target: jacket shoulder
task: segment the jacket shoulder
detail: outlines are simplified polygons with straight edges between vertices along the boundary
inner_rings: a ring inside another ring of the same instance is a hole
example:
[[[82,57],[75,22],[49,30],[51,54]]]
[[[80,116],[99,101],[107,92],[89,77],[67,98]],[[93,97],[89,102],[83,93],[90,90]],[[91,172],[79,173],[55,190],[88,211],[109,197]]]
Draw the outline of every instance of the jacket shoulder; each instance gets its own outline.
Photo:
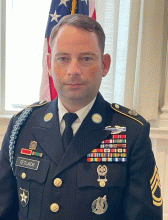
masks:
[[[43,101],[41,101],[34,103],[33,104],[26,107],[19,112],[14,115],[15,118],[17,116],[25,110],[29,108],[37,108],[45,105],[49,102],[45,100]]]
[[[124,116],[129,118],[139,123],[143,126],[147,121],[140,115],[134,110],[132,110],[123,106],[120,105],[116,103],[112,103],[111,106],[111,107],[114,111],[120,113],[118,114],[124,115]]]

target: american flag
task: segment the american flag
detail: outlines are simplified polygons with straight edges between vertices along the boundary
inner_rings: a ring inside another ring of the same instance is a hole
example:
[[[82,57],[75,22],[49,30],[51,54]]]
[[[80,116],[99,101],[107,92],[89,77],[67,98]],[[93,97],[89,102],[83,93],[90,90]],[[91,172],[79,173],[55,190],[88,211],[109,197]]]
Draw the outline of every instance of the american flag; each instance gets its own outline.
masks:
[[[96,20],[95,0],[52,0],[49,15],[46,31],[45,38],[43,56],[43,70],[41,86],[40,91],[40,100],[45,100],[49,101],[54,100],[57,96],[57,92],[54,86],[52,77],[50,76],[49,75],[47,65],[47,53],[51,53],[51,49],[49,43],[50,34],[52,30],[52,29],[59,21],[63,16],[70,14],[78,13],[79,14],[84,14],[89,16]]]

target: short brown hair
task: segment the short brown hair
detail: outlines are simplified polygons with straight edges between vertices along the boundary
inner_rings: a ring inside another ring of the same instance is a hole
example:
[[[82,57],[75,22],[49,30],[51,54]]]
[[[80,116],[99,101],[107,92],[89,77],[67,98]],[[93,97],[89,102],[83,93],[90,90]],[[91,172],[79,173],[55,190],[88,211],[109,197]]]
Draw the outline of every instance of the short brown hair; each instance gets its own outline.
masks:
[[[94,32],[97,35],[99,43],[100,48],[102,55],[104,54],[105,40],[105,35],[103,29],[99,23],[93,19],[85,15],[79,14],[71,14],[73,15],[68,15],[61,18],[61,19],[58,23],[52,30],[50,36],[50,41],[51,49],[53,46],[53,41],[57,34],[61,26],[66,25],[64,24],[70,25],[75,27],[84,29],[90,32]]]

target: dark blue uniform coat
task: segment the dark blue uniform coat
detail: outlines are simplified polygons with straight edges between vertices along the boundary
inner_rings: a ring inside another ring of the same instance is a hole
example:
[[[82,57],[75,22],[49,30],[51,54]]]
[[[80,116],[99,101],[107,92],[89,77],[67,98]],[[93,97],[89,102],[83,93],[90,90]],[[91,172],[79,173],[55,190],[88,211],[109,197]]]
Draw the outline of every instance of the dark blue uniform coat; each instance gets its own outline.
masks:
[[[144,120],[141,116],[132,116],[128,114],[129,110],[121,106],[117,108],[104,100],[99,93],[92,108],[84,120],[66,152],[64,153],[61,139],[58,115],[57,99],[39,107],[34,107],[32,112],[20,128],[15,143],[13,172],[9,162],[9,144],[11,132],[15,123],[18,119],[19,115],[11,119],[8,129],[3,142],[0,154],[0,219],[45,220],[50,220],[54,219],[63,220],[116,220],[120,219],[127,220],[158,220],[162,219],[162,203],[160,195],[160,191],[159,178],[156,172],[156,166],[154,156],[151,147],[151,142],[149,138],[149,123]],[[126,132],[119,134],[126,134],[127,148],[127,162],[87,162],[87,155],[94,149],[99,148],[102,141],[112,137],[110,131],[105,129],[106,125],[113,127],[117,126],[126,127]],[[14,165],[19,157],[38,161],[39,165],[37,170],[30,169],[30,163],[28,168]],[[97,214],[93,212],[93,202],[100,197],[102,198],[106,196],[105,212],[101,214]],[[42,153],[43,157],[25,155],[21,154],[21,148],[28,149],[31,141],[36,141],[37,145],[36,152]],[[97,168],[100,165],[105,165],[108,169],[106,177],[107,181],[104,187],[99,186]],[[101,115],[102,121],[95,121],[91,118],[95,113]],[[54,186],[54,180],[59,177],[62,181],[62,185],[59,187]],[[47,113],[53,113],[53,118],[47,122],[43,119]],[[55,212],[51,211],[51,204],[58,204],[59,209]],[[23,173],[26,174],[23,179]]]

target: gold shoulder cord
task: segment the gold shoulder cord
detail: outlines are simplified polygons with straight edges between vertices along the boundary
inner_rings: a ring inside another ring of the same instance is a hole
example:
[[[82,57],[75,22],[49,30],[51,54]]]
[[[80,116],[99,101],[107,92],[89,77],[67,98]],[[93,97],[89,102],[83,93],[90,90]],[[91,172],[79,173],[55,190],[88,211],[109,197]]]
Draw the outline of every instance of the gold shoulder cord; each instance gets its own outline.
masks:
[[[128,117],[138,122],[142,125],[144,125],[142,122],[135,118],[120,111],[116,109],[111,105],[111,108],[117,112],[119,112],[119,113]]]
[[[26,107],[23,109],[20,112],[16,113],[14,116],[15,117],[26,109],[28,108],[32,108],[32,107],[39,107],[39,106],[42,106],[48,103],[47,101],[43,101],[42,103],[41,102],[39,104],[36,104],[36,105],[30,105]],[[41,103],[41,104],[40,104]]]

